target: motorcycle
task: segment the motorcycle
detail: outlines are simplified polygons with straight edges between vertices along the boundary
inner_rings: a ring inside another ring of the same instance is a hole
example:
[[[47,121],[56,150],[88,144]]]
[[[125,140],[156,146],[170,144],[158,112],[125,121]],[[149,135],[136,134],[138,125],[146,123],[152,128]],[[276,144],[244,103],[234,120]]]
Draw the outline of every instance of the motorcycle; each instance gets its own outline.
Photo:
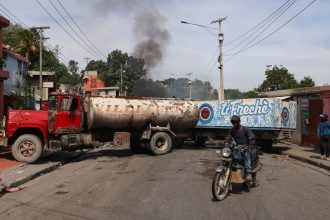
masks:
[[[217,151],[221,158],[221,164],[216,170],[212,183],[212,193],[215,200],[220,201],[226,198],[230,189],[232,188],[232,183],[236,183],[243,184],[247,191],[252,187],[256,186],[256,180],[257,172],[263,167],[259,160],[260,149],[256,147],[251,150],[247,149],[247,146],[243,145],[237,145],[234,139],[230,144],[226,144],[222,151]],[[245,172],[244,161],[244,155],[246,151],[251,154],[251,169],[252,181],[247,180],[247,173]]]

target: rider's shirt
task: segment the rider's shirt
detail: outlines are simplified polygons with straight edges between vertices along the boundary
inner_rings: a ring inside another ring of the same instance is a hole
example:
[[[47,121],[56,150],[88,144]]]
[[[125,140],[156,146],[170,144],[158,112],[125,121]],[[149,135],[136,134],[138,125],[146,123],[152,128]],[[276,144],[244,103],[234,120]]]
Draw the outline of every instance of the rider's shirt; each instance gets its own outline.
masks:
[[[237,145],[247,145],[251,142],[248,141],[255,138],[255,136],[251,130],[248,127],[242,126],[237,130],[233,128],[230,129],[228,137],[230,141],[233,138],[236,142]]]

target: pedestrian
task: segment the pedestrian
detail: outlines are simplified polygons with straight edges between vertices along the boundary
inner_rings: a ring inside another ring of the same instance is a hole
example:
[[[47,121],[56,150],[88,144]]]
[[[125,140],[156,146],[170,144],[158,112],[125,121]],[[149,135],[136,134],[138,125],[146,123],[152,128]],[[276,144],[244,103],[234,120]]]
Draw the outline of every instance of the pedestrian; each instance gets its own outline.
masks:
[[[320,140],[320,147],[321,159],[326,160],[330,160],[330,121],[328,121],[328,114],[326,113],[320,114],[321,120],[318,125],[317,130],[317,135]]]

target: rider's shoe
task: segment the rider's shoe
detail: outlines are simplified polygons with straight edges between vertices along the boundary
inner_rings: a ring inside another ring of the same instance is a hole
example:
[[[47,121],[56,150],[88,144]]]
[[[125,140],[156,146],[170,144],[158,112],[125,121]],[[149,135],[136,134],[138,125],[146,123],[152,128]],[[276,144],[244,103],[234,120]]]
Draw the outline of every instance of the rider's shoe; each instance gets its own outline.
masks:
[[[247,180],[251,182],[252,181],[252,177],[251,173],[248,173],[246,177]]]

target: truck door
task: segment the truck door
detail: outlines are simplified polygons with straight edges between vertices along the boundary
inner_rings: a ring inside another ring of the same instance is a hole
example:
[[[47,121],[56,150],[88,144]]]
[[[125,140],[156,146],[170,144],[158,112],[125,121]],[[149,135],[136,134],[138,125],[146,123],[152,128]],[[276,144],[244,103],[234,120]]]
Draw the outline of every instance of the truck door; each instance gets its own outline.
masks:
[[[81,116],[80,105],[81,105],[79,97],[73,97],[69,96],[67,97],[62,97],[60,105],[60,108],[57,115],[55,116],[56,118],[56,126],[55,133],[62,134],[77,133],[81,131]]]

